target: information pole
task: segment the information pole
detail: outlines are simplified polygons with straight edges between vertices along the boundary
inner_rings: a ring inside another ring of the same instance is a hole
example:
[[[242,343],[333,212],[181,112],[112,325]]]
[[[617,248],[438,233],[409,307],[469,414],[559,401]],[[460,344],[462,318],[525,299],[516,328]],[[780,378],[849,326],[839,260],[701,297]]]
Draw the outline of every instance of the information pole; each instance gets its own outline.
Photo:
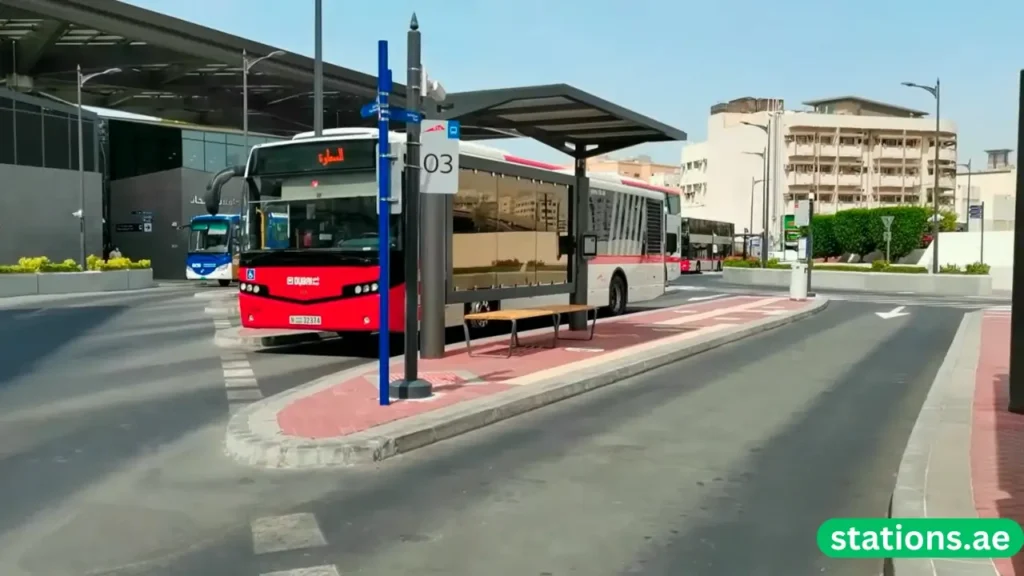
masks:
[[[390,289],[390,221],[391,209],[390,188],[391,162],[389,141],[390,125],[389,95],[391,90],[391,73],[388,67],[388,42],[381,39],[378,43],[377,113],[378,121],[378,224],[379,276],[378,285],[379,307],[379,403],[383,406],[389,405],[390,367],[389,295]]]

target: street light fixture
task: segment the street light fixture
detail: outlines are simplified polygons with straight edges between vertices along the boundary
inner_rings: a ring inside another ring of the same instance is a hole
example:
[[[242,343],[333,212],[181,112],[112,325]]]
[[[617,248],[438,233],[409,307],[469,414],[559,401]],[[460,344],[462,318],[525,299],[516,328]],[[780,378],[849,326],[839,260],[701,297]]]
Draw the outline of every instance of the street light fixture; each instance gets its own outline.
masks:
[[[247,51],[243,49],[242,54],[243,90],[243,138],[245,161],[247,163],[250,152],[248,137],[249,133],[248,124],[248,118],[249,114],[248,105],[248,75],[250,70],[257,64],[264,60],[285,54],[285,51],[277,50],[258,58],[252,59],[248,56]],[[246,249],[249,249],[250,239],[250,232],[248,196],[244,193],[242,196],[242,214],[245,230],[243,237]]]
[[[87,270],[87,256],[85,232],[86,228],[85,219],[85,200],[86,196],[84,163],[82,89],[86,82],[97,77],[121,72],[121,68],[111,68],[93,74],[83,75],[81,65],[76,65],[77,84],[78,134],[78,164],[80,184],[80,205],[77,215],[80,222],[80,264],[83,270]]]
[[[969,159],[966,163],[958,163],[957,167],[964,167],[968,170],[967,175],[966,218],[966,231],[969,232],[970,228],[971,186],[972,160]],[[955,197],[954,199],[954,207],[955,205]]]
[[[910,82],[902,82],[903,86],[922,89],[931,94],[935,99],[936,106],[935,111],[935,139],[934,143],[935,149],[933,173],[934,181],[932,194],[934,215],[933,222],[933,252],[932,273],[936,275],[939,271],[939,234],[940,230],[939,205],[939,194],[940,172],[939,168],[940,130],[940,112],[941,94],[940,81],[937,77],[934,86],[923,85]]]
[[[770,151],[770,140],[764,151],[760,152],[743,152],[743,154],[755,155],[761,157],[763,165],[763,177],[761,181],[763,190],[762,225],[763,225],[762,234],[761,262],[763,267],[767,265],[768,247],[769,238],[768,235],[768,187],[769,171],[768,162]],[[749,125],[756,126],[765,129],[767,134],[767,128],[754,124]]]

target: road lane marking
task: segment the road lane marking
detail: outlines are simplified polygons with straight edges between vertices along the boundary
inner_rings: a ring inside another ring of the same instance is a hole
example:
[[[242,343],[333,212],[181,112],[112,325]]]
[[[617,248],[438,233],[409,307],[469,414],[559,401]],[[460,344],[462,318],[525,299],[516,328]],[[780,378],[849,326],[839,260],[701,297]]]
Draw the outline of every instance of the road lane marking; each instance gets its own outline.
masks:
[[[759,308],[786,300],[785,298],[766,298],[747,303],[711,311],[661,321],[656,323],[656,325],[677,325],[684,324],[698,320],[710,319],[735,313]]]
[[[241,378],[239,377],[251,378],[255,376],[251,368],[240,368],[238,369],[224,369],[223,374],[225,379],[230,378]]]
[[[259,400],[263,398],[262,392],[257,388],[249,388],[245,389],[236,389],[227,391],[227,398],[229,402],[251,402]]]
[[[293,569],[291,570],[277,571],[270,573],[264,573],[259,576],[341,576],[335,565],[323,565],[313,567]]]
[[[254,552],[256,555],[326,546],[326,541],[314,515],[310,513],[298,513],[288,515],[260,518],[253,521],[251,525]]]

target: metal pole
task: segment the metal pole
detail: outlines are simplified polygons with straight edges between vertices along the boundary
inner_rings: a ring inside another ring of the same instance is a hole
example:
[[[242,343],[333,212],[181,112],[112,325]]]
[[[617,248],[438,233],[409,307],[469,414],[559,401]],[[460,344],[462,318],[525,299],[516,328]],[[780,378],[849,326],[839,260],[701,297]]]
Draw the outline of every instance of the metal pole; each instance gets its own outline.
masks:
[[[314,128],[315,136],[322,136],[324,111],[323,106],[323,72],[322,49],[322,0],[315,0],[315,49],[314,72]],[[383,51],[386,57],[386,45]]]
[[[966,201],[967,207],[966,230],[968,233],[970,230],[970,218],[971,196],[971,183],[972,169],[971,165],[972,161],[970,159],[967,163],[968,172],[967,187],[967,197]]]
[[[378,286],[379,304],[379,404],[386,407],[389,403],[390,371],[390,315],[389,311],[390,275],[390,177],[391,171],[389,141],[389,94],[391,87],[390,71],[388,67],[388,41],[379,41],[378,46],[378,173],[378,230],[379,276]],[[320,0],[317,0],[318,21]]]
[[[762,268],[767,266],[769,246],[768,248],[767,212],[763,210],[762,219],[762,226],[760,256]],[[768,184],[769,172],[768,159],[770,152],[770,141],[762,156],[763,162],[763,168],[762,191],[763,201],[767,199],[768,195]]]
[[[755,187],[757,182],[756,178],[752,177],[751,180],[750,205],[749,226],[749,231],[752,232],[753,230],[754,213],[754,209]]]
[[[77,64],[76,68],[77,76],[77,102],[78,110],[77,133],[78,141],[78,163],[80,186],[80,204],[79,208],[80,212],[80,264],[83,270],[87,270],[86,227],[86,211],[85,207],[86,199],[85,174],[84,165],[83,134],[82,86],[83,80],[81,66]]]
[[[933,251],[932,274],[938,274],[939,270],[939,235],[940,229],[939,206],[939,194],[940,172],[939,162],[940,154],[940,102],[941,98],[940,93],[940,82],[937,78],[935,86],[936,112],[935,137],[934,174],[933,197]]]
[[[420,305],[420,293],[423,293],[424,343],[439,344],[435,334],[428,337],[427,320],[435,321],[433,303],[427,296],[434,296],[434,292],[428,292],[427,286],[434,288],[433,282],[441,282],[440,292],[443,298],[444,280],[443,261],[427,260],[427,250],[423,250],[422,288],[420,280],[420,204],[421,196],[420,191],[421,125],[415,122],[406,122],[405,194],[403,205],[404,239],[405,318],[404,325],[404,380],[391,384],[390,395],[399,398],[426,398],[432,395],[431,383],[418,378],[418,357],[420,345],[419,315]],[[415,14],[413,14],[407,34],[407,67],[406,108],[411,112],[420,112],[422,108],[420,85],[422,80],[421,49],[421,36]],[[440,352],[435,357],[444,356],[444,303],[442,298],[440,306]],[[433,240],[428,236],[423,239],[425,247]],[[444,241],[443,233],[437,235]]]
[[[1024,313],[1011,314],[1010,358],[1009,365],[1009,395],[1008,410],[1013,413],[1024,414]],[[1014,244],[1013,281],[1017,287],[1024,286],[1024,226],[1018,223],[1024,223],[1024,170],[1017,168],[1016,175]],[[1021,70],[1019,84],[1017,151],[1024,149],[1024,70]],[[1024,290],[1012,290],[1011,309],[1024,310]]]
[[[980,257],[979,262],[984,264],[984,228],[985,204],[983,201],[981,204],[981,211],[980,234]]]
[[[807,241],[807,279],[806,290],[807,296],[813,296],[811,279],[813,266],[813,219],[816,199],[814,194],[809,195],[808,214],[808,224],[807,228],[808,232]]]
[[[447,241],[448,227],[452,217],[448,207],[448,199],[445,195],[433,194],[419,195],[419,180],[418,176],[411,181],[410,194],[418,195],[422,204],[419,216],[422,227],[420,231],[421,306],[422,312],[420,351],[423,358],[430,359],[443,358],[445,349],[445,314],[448,271],[452,263],[448,262]],[[419,86],[422,81],[422,64],[420,54],[420,33],[411,34],[420,28],[414,14],[410,24],[410,51],[413,45],[412,40],[415,36],[416,54],[410,53],[410,65],[416,68],[416,89],[412,85],[406,89],[412,92],[420,90]],[[430,390],[428,385],[423,391],[429,396]],[[420,98],[410,94],[409,98]],[[419,127],[415,130],[418,138]],[[418,157],[414,159],[418,165]]]
[[[774,148],[772,140],[773,125],[773,114],[769,111],[766,128],[766,137],[767,141],[765,158],[766,168],[766,174],[762,204],[763,236],[762,242],[764,242],[766,247],[762,252],[764,254],[763,258],[763,262],[767,262],[768,249],[767,248],[770,236],[769,227],[770,218],[769,215],[769,206],[771,190],[771,181],[774,175],[772,164],[772,154],[777,152]]]
[[[249,153],[248,132],[248,84],[247,79],[249,68],[249,64],[246,50],[242,50],[243,88],[243,138],[246,162],[247,162]],[[249,206],[247,190],[247,185],[243,183],[243,191],[241,201],[242,217],[244,224],[245,233],[243,236],[244,250],[251,250],[251,238],[252,234],[249,211]]]

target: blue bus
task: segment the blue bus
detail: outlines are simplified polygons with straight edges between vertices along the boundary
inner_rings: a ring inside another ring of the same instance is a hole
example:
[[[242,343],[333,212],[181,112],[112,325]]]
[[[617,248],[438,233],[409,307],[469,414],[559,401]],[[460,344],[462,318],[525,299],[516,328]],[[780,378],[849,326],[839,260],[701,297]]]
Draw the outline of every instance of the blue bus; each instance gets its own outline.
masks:
[[[241,249],[241,220],[239,214],[222,214],[214,216],[202,215],[193,217],[189,225],[189,238],[186,262],[186,279],[208,281],[216,280],[221,286],[227,286],[233,281],[237,281],[237,268],[235,260]],[[258,210],[257,214],[261,220],[261,248],[288,248],[288,219],[286,214],[271,213],[267,219],[262,212]]]

